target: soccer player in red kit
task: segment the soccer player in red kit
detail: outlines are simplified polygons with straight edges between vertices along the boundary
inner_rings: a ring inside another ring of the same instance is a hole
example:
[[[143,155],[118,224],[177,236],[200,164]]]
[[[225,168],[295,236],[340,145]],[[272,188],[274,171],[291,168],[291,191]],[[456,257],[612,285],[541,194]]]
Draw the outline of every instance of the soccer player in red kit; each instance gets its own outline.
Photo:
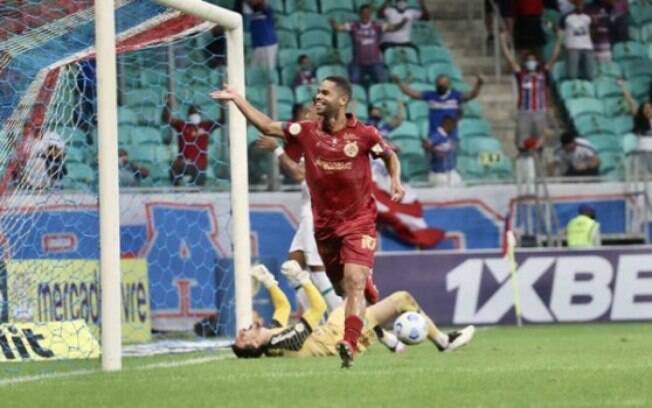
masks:
[[[345,295],[345,320],[344,337],[337,346],[344,367],[350,367],[364,323],[362,319],[365,309],[365,288],[370,271],[373,265],[376,246],[376,207],[372,192],[370,156],[384,159],[391,178],[391,191],[393,200],[400,201],[404,193],[400,178],[400,164],[397,156],[385,142],[374,127],[364,125],[346,111],[352,95],[351,86],[346,78],[332,76],[323,80],[314,99],[314,106],[318,119],[295,122],[277,122],[257,110],[239,94],[227,86],[210,94],[215,99],[233,101],[246,118],[264,134],[281,138],[286,141],[286,153],[295,159],[302,154],[305,162],[305,177],[310,191],[317,247],[333,285]]]

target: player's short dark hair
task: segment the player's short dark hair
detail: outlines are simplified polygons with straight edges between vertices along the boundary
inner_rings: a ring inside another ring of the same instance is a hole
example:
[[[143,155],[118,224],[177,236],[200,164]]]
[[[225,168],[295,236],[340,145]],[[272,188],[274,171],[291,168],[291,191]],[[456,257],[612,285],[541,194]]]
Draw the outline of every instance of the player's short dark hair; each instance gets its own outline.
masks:
[[[361,12],[366,9],[371,9],[371,5],[367,3],[366,4],[362,4],[359,8],[359,12]]]
[[[239,358],[257,358],[261,357],[264,352],[263,347],[254,347],[252,346],[240,347],[235,344],[234,343],[231,347],[234,354]]]
[[[328,81],[333,82],[340,91],[347,97],[349,102],[352,98],[352,88],[349,80],[341,76],[329,76],[324,79],[324,81]]]
[[[564,146],[568,145],[574,142],[576,138],[576,137],[575,133],[569,131],[565,131],[567,132],[562,133],[560,140],[561,144]]]

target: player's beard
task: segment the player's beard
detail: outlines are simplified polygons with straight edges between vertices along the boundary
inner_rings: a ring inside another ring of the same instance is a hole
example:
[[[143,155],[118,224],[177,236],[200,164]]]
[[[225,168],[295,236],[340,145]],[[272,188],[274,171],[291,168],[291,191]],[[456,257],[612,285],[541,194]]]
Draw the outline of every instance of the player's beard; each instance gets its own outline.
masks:
[[[322,130],[328,133],[331,133],[338,116],[340,106],[335,103],[330,104],[324,102],[324,108],[321,112],[317,112],[318,116],[320,116],[322,120]]]

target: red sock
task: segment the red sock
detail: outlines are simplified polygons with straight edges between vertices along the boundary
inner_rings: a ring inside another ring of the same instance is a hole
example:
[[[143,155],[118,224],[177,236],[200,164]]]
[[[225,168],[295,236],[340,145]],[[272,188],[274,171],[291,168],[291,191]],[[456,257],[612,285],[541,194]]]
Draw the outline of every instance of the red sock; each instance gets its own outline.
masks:
[[[363,321],[358,316],[352,315],[345,319],[344,336],[344,340],[347,341],[357,352],[357,343],[362,331],[363,325]]]

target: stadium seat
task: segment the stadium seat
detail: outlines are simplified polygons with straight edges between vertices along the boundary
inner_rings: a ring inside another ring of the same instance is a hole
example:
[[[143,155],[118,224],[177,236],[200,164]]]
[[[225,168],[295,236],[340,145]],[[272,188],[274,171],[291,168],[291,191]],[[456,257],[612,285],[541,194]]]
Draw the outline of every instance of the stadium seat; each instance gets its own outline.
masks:
[[[352,84],[352,89],[353,99],[359,103],[360,103],[366,106],[368,103],[367,93],[365,89],[365,88],[358,84]]]
[[[620,97],[612,97],[603,99],[604,114],[611,117],[620,115],[628,113],[627,105],[625,100],[622,96]]]
[[[321,2],[322,13],[326,14],[335,11],[341,11],[354,12],[353,4],[351,0],[329,0]]]
[[[563,80],[568,78],[567,77],[567,68],[565,62],[561,61],[559,61],[553,66],[552,73],[552,77],[554,81],[558,83]]]
[[[131,144],[131,141],[132,129],[136,127],[133,125],[119,125],[118,128],[118,139],[120,144]],[[85,143],[85,137],[84,139],[84,145]],[[73,146],[75,145],[74,143]]]
[[[434,82],[438,76],[444,74],[449,76],[452,80],[456,79],[462,81],[462,74],[460,70],[455,66],[451,64],[443,63],[437,63],[428,65],[427,70],[427,78],[429,82]]]
[[[420,134],[419,128],[415,123],[408,121],[403,121],[399,126],[391,131],[388,136],[393,142],[399,139],[421,139]]]
[[[277,117],[276,119],[284,121],[291,120],[292,118],[292,110],[293,106],[291,103],[283,102],[279,102],[277,105]]]
[[[618,79],[622,78],[623,74],[622,70],[619,65],[613,62],[603,62],[595,64],[595,77],[608,77]]]
[[[419,155],[424,156],[424,152],[420,138],[399,138],[395,140],[392,138],[392,143],[399,149],[399,153],[402,158],[404,154],[405,155]]]
[[[303,49],[308,49],[313,47],[317,47],[321,46],[330,48],[332,44],[332,38],[331,40],[332,32],[319,29],[311,29],[304,32],[300,34],[299,39],[300,47]]]
[[[471,101],[463,104],[463,117],[469,119],[475,118],[479,119],[483,117],[482,107],[478,101]]]
[[[418,121],[428,119],[429,115],[429,108],[427,102],[415,100],[408,103],[408,115],[411,121]]]
[[[652,65],[649,59],[645,58],[646,59],[633,60],[627,61],[621,64],[623,71],[625,77],[630,80],[641,77],[652,78]]]
[[[285,12],[284,6],[283,4],[283,0],[272,0],[267,2],[272,8],[275,13],[280,14],[284,14]]]
[[[593,98],[595,95],[595,91],[593,86],[590,81],[577,80],[563,81],[560,86],[560,94],[563,99],[586,98]]]
[[[336,10],[332,11],[329,11],[327,14],[329,18],[334,20],[340,24],[359,20],[359,15],[354,12],[343,10]],[[341,33],[345,34],[350,37],[349,33]]]
[[[613,134],[598,133],[586,137],[586,138],[600,154],[607,152],[622,152],[621,137],[613,136]]]
[[[154,162],[166,163],[167,164],[171,163],[175,157],[175,154],[171,151],[170,146],[160,145],[153,147],[155,160]]]
[[[292,105],[294,102],[294,94],[292,89],[288,86],[277,86],[276,89],[276,98],[278,102],[281,102],[286,103]]]
[[[482,153],[502,153],[501,146],[499,141],[492,137],[478,137],[471,139],[460,139],[460,147],[466,155],[472,156],[476,156]]]
[[[642,44],[637,42],[631,41],[626,42],[616,43],[613,48],[613,57],[614,61],[621,63],[630,60],[643,59],[647,58],[647,52]]]
[[[430,171],[430,167],[426,157],[423,153],[419,154],[401,154],[400,157],[402,178],[409,182],[426,182]]]
[[[489,124],[483,119],[463,119],[458,123],[460,138],[467,138],[487,136],[491,135],[491,130]]]
[[[355,109],[354,114],[358,119],[359,120],[363,122],[366,122],[368,118],[368,114],[367,107],[366,105],[359,104],[355,104]]]
[[[646,102],[648,100],[649,92],[650,85],[652,78],[648,77],[638,77],[628,80],[629,88],[634,98],[640,103]]]
[[[130,89],[125,93],[127,106],[133,106],[151,104],[156,105],[160,105],[163,99],[164,92],[163,88],[158,88],[150,86],[144,89]]]
[[[599,99],[610,97],[619,97],[623,95],[623,92],[621,88],[618,84],[615,79],[607,77],[602,77],[595,79],[593,83],[595,91],[595,96]]]
[[[296,64],[290,64],[283,67],[281,71],[281,84],[288,86],[292,86],[297,73],[299,68]]]
[[[634,127],[633,119],[631,115],[621,115],[610,119],[612,124],[613,129],[617,135],[623,135],[628,133],[632,131]]]
[[[571,117],[576,120],[585,115],[596,114],[604,114],[604,108],[602,102],[594,98],[577,98],[573,99],[566,100],[566,107]]]
[[[170,162],[160,162],[156,161],[158,162],[152,163],[149,167],[150,172],[150,176],[153,182],[158,185],[163,184],[169,180],[170,176]]]
[[[329,47],[323,46],[315,46],[308,49],[301,50],[302,52],[309,56],[314,66],[316,66],[332,64],[334,60],[334,54],[337,55],[337,52],[333,49]]]
[[[291,15],[294,20],[295,27],[297,31],[302,32],[313,29],[321,29],[327,31],[331,31],[332,29],[331,25],[327,17],[323,15],[313,12],[296,12]]]
[[[337,51],[340,63],[345,64],[347,65],[351,63],[353,59],[353,51],[351,47],[347,47],[343,48],[338,48]]]
[[[260,87],[262,86],[246,86],[246,95],[249,101],[255,106],[259,108],[264,108],[268,105],[267,88],[266,86]]]
[[[271,82],[276,82],[276,76],[271,73],[266,68],[258,66],[247,66],[245,75],[246,79],[246,85],[251,86],[256,86],[267,85]]]
[[[384,55],[384,61],[385,65],[389,66],[393,66],[399,64],[418,64],[420,63],[418,54],[413,48],[409,47],[392,47],[385,50]]]
[[[603,132],[608,132],[613,133],[612,123],[611,123],[610,119],[602,115],[586,115],[574,121],[575,129],[579,135],[586,136],[590,134],[598,133]]]
[[[630,20],[633,25],[640,27],[644,25],[652,22],[652,4],[645,2],[630,2]]]
[[[86,150],[84,147],[76,146],[70,146],[65,152],[65,157],[66,163],[86,163]]]
[[[157,149],[154,148],[154,146],[146,145],[135,145],[131,144],[133,145],[127,146],[127,149],[130,159],[140,164],[144,164],[148,166],[158,161],[157,154]]]
[[[277,29],[277,36],[280,49],[291,48],[299,48],[297,38],[295,32],[290,30],[282,29]]]
[[[369,88],[369,103],[374,104],[379,101],[384,100],[395,100],[402,97],[402,93],[397,85],[392,83],[380,83],[374,84]]]
[[[71,178],[73,181],[90,184],[94,182],[95,178],[95,173],[92,168],[88,165],[83,163],[70,163],[66,165],[68,173],[67,177]]]
[[[330,65],[320,66],[317,70],[316,74],[318,81],[322,81],[325,78],[329,76],[339,76],[348,77],[348,72],[346,68],[342,65],[337,65],[333,64],[335,65]]]
[[[296,66],[298,59],[300,55],[304,54],[303,50],[296,48],[283,48],[279,49],[277,58],[279,66],[285,68],[285,67]]]
[[[422,66],[415,64],[401,64],[397,65],[390,66],[390,73],[400,78],[405,82],[423,82],[427,81],[427,75],[425,70]]]
[[[412,26],[411,34],[411,38],[413,43],[419,45],[437,45],[442,44],[441,36],[439,34],[429,22],[425,22],[415,21]]]
[[[622,152],[611,152],[605,152],[600,155],[600,174],[607,177],[611,179],[618,180],[622,179],[623,161]]]
[[[346,32],[337,32],[336,35],[336,44],[338,48],[351,48],[352,46],[352,42],[350,33]]]
[[[301,85],[295,88],[295,99],[296,103],[306,104],[311,102],[313,98],[316,94],[318,89],[318,86],[314,84],[310,85]]]
[[[451,64],[453,60],[449,50],[444,47],[435,45],[423,45],[418,47],[421,64],[426,65],[434,63],[447,63]]]
[[[414,82],[410,84],[410,87],[416,91],[421,92],[429,91],[433,91],[434,89],[434,84],[425,82]]]
[[[637,151],[638,149],[639,141],[637,136],[631,133],[627,133],[623,138],[622,143],[623,152],[625,155],[629,155]]]
[[[142,126],[139,126],[131,129],[131,140],[132,144],[143,145],[159,145],[161,142],[161,137],[160,130],[155,128]]]
[[[316,13],[320,11],[319,9],[317,0],[285,0],[285,10],[286,14],[292,14],[296,12],[314,12]]]

